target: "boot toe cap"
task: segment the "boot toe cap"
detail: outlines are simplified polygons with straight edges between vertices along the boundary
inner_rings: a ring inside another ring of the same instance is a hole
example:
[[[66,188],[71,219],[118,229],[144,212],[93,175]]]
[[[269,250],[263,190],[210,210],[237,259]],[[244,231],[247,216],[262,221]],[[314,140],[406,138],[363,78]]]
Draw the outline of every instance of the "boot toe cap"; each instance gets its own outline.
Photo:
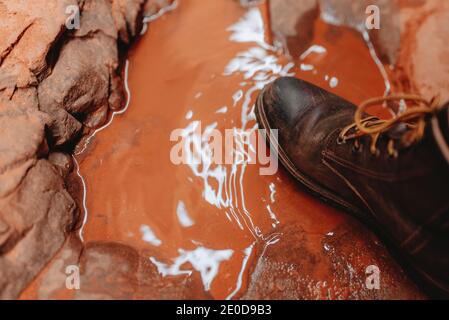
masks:
[[[296,78],[288,77],[282,77],[267,85],[262,94],[261,103],[262,105],[258,108],[262,108],[270,126],[273,129],[287,129],[294,125],[301,116],[311,107],[315,104],[317,99],[321,97],[320,89],[311,84]]]

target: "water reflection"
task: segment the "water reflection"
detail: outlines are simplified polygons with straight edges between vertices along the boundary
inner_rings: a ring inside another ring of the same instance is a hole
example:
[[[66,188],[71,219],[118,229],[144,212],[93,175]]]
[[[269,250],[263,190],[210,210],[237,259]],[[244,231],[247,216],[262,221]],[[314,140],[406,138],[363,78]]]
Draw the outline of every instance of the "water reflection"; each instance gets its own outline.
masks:
[[[238,136],[241,131],[251,134],[257,130],[253,104],[255,96],[265,85],[278,77],[292,75],[293,63],[281,64],[275,52],[275,48],[265,42],[265,27],[260,9],[255,7],[247,10],[243,17],[227,29],[230,33],[229,42],[248,43],[254,46],[238,54],[225,66],[222,76],[227,77],[238,75],[244,79],[232,97],[234,108],[241,107],[239,125],[228,129],[234,129],[234,135],[239,137],[234,142],[232,151],[238,160],[230,164],[219,164],[214,162],[213,141],[212,136],[216,129],[222,129],[224,125],[224,117],[228,111],[228,106],[209,107],[213,120],[201,131],[201,122],[195,118],[195,107],[187,112],[185,119],[189,121],[183,129],[182,137],[184,142],[182,151],[187,157],[199,161],[190,161],[188,165],[194,177],[202,182],[202,198],[211,205],[223,210],[229,222],[236,223],[242,231],[248,230],[256,241],[263,241],[267,245],[276,242],[279,234],[271,231],[264,235],[247,206],[244,180],[251,157],[256,149],[253,141],[244,135]],[[173,259],[171,263],[162,263],[152,256],[151,261],[157,266],[160,273],[164,275],[179,275],[193,272],[185,266],[190,264],[193,269],[200,272],[205,290],[209,290],[211,284],[217,276],[220,263],[232,259],[241,259],[241,267],[235,283],[235,288],[227,297],[232,298],[242,287],[242,278],[253,250],[255,241],[237,256],[232,249],[216,250],[200,246],[193,250],[178,249],[179,256]],[[273,181],[267,184],[270,194],[270,204],[259,204],[265,207],[267,214],[272,221],[271,225],[274,230],[280,222],[272,208],[275,201],[276,187]],[[177,214],[180,224],[186,228],[194,224],[189,216],[184,202],[178,201]],[[200,98],[204,92],[197,92],[195,99]],[[192,182],[191,177],[185,177],[188,182]]]
[[[132,106],[120,121],[114,122],[114,127],[97,137],[81,164],[88,186],[89,220],[85,229],[86,241],[117,241],[133,246],[153,262],[163,276],[197,273],[201,275],[203,287],[215,298],[235,298],[246,284],[249,267],[253,258],[265,252],[264,248],[279,241],[289,241],[286,237],[280,238],[280,231],[292,222],[316,234],[329,231],[334,222],[323,214],[324,208],[297,192],[294,185],[279,175],[262,177],[258,172],[258,166],[250,165],[251,155],[257,146],[244,135],[240,135],[232,150],[241,161],[231,164],[218,164],[213,161],[212,137],[216,131],[253,132],[257,130],[253,103],[259,91],[269,82],[280,76],[298,75],[321,86],[336,86],[337,93],[359,93],[363,98],[372,90],[377,92],[375,81],[365,81],[370,84],[361,89],[356,86],[349,86],[354,76],[349,68],[342,69],[340,47],[348,48],[345,41],[337,47],[330,41],[318,38],[296,66],[280,54],[277,48],[265,42],[264,10],[254,7],[244,10],[237,6],[235,1],[222,0],[206,1],[199,0],[190,2],[180,1],[177,9],[164,19],[156,20],[131,58],[131,73],[130,84],[133,90]],[[185,166],[172,164],[169,159],[170,149],[173,145],[169,140],[170,132],[176,128],[184,129],[186,141],[182,151],[200,156],[201,162]],[[220,11],[228,13],[211,22],[210,13]],[[317,235],[313,247],[322,250],[320,239]],[[377,70],[375,64],[363,74],[374,74]],[[351,42],[352,37],[338,39]],[[362,60],[370,59],[368,52]]]
[[[200,246],[195,249],[190,251],[189,250],[179,249],[179,256],[173,260],[173,264],[168,265],[158,261],[155,257],[150,257],[150,259],[156,266],[159,272],[164,276],[173,276],[185,274],[191,274],[192,270],[182,268],[185,264],[189,264],[192,268],[200,273],[203,284],[206,291],[209,291],[212,282],[218,274],[220,263],[230,259],[234,252],[232,249],[222,250],[213,250]]]

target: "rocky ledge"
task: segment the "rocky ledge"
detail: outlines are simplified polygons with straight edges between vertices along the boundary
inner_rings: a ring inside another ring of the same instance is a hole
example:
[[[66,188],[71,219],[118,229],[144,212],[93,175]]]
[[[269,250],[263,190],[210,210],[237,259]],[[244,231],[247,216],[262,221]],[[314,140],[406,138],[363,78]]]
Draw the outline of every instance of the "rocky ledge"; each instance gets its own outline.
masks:
[[[16,298],[37,274],[60,249],[70,231],[77,227],[80,211],[68,189],[67,180],[74,168],[70,154],[76,141],[84,134],[102,125],[107,119],[110,112],[122,108],[125,97],[122,74],[123,58],[127,49],[140,31],[145,0],[2,0],[0,4],[0,298]]]

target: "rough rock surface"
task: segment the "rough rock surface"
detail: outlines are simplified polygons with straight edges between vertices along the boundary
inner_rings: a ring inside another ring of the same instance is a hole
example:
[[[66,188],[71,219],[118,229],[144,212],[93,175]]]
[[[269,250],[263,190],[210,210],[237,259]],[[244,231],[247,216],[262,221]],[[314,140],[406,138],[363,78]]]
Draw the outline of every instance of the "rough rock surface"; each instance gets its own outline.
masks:
[[[256,262],[251,273],[248,290],[242,299],[285,299],[289,300],[300,299],[419,299],[425,298],[416,287],[386,253],[385,249],[375,238],[372,234],[362,234],[363,230],[355,221],[350,225],[340,225],[337,229],[323,237],[319,234],[310,234],[297,225],[288,225],[279,231],[283,234],[281,241],[259,250],[265,250],[264,254]],[[367,286],[366,281],[369,275],[365,266],[375,266],[379,268],[379,288]],[[314,246],[314,237],[321,237],[321,247]]]
[[[150,0],[146,3],[145,8],[145,14],[147,17],[151,17],[152,15],[157,14],[161,10],[168,7],[174,3],[174,0]]]
[[[399,50],[401,37],[400,30],[400,19],[399,14],[400,10],[398,1],[384,0],[362,0],[358,1],[342,0],[319,0],[321,12],[321,17],[326,21],[332,24],[349,26],[361,32],[366,32],[375,46],[379,55],[386,63],[395,64],[397,51]],[[378,7],[380,29],[367,29],[366,23],[372,23],[373,21],[369,19],[370,15],[377,12],[372,11],[372,6]]]
[[[143,12],[151,16],[173,1],[117,0],[66,0],[60,1],[38,0],[32,2],[24,0],[0,0],[0,299],[14,299],[27,287],[24,297],[42,299],[207,299],[199,278],[187,276],[163,281],[155,266],[133,248],[115,243],[82,243],[73,233],[81,223],[77,187],[79,183],[74,174],[74,163],[70,154],[75,143],[91,130],[104,124],[110,112],[122,108],[125,98],[122,75],[123,59],[127,49],[140,31]],[[80,290],[67,290],[68,268],[74,266],[80,270]],[[80,13],[80,28],[68,29],[66,22],[75,22],[68,17],[73,11],[65,11],[70,6],[77,6]]]
[[[0,201],[0,223],[1,227],[0,234],[0,298],[14,298],[28,283],[61,246],[65,239],[66,234],[76,220],[77,216],[76,204],[65,189],[64,182],[55,167],[46,159],[34,160],[20,184],[14,192]]]
[[[127,299],[210,299],[209,295],[204,292],[201,280],[198,275],[178,277],[171,277],[164,279],[157,271],[155,265],[141,255],[134,249],[126,245],[108,242],[89,243],[83,247],[78,238],[70,236],[60,251],[39,278],[32,285],[32,289],[22,298],[38,299]],[[68,289],[65,282],[69,281],[69,287],[75,284],[77,280],[72,280],[67,275],[72,274],[71,265],[79,268],[79,286],[77,290]]]
[[[282,42],[292,56],[296,57],[301,53],[306,50],[313,38],[314,32],[314,22],[319,16],[318,0],[306,0],[302,1],[290,0],[275,0],[270,2],[270,8],[271,26],[275,39]]]
[[[79,214],[76,203],[68,192],[64,179],[74,167],[69,155],[71,143],[88,129],[100,126],[107,118],[109,110],[116,110],[122,106],[124,98],[121,73],[123,53],[140,30],[141,16],[145,0],[63,0],[59,1],[39,0],[1,0],[0,5],[0,298],[15,298],[62,246],[68,233],[77,222]],[[80,28],[72,30],[66,27],[71,18],[70,6],[78,6],[80,14]]]
[[[304,5],[299,6],[296,1],[288,0],[272,0],[272,30],[285,42],[292,56],[297,58],[311,43],[312,37],[306,36],[313,33],[311,19],[319,16],[327,22],[332,24],[352,27],[369,37],[373,44],[377,53],[384,63],[392,67],[390,76],[394,91],[401,92],[412,92],[419,93],[429,99],[439,94],[442,101],[449,101],[449,60],[447,41],[449,37],[449,30],[446,26],[449,16],[449,2],[436,0],[307,0]],[[372,12],[367,12],[368,5],[375,5],[379,8],[380,20],[380,29],[366,30],[366,20]],[[319,8],[320,14],[316,15],[312,13]],[[305,37],[303,30],[308,30]],[[285,10],[286,6],[292,10]]]
[[[402,0],[401,17],[401,38],[400,49],[397,55],[397,62],[395,67],[399,72],[395,79],[395,84],[398,90],[405,91],[419,92],[429,100],[433,97],[439,95],[442,103],[449,101],[449,48],[447,44],[449,37],[449,28],[447,28],[447,22],[449,18],[449,2],[434,0],[408,1]]]

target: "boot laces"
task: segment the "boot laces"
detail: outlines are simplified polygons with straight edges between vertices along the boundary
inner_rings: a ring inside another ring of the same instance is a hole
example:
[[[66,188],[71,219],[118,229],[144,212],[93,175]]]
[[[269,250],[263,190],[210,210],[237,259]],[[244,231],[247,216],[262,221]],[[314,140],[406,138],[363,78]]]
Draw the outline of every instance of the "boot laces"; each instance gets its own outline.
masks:
[[[410,129],[404,136],[402,140],[406,146],[408,146],[419,141],[423,138],[426,124],[425,119],[426,115],[435,113],[439,108],[439,98],[434,98],[429,101],[420,96],[411,94],[398,94],[385,97],[381,97],[369,99],[360,104],[354,115],[354,122],[341,130],[338,138],[339,142],[344,143],[349,140],[355,140],[356,147],[359,148],[359,138],[366,135],[371,136],[370,152],[373,154],[378,154],[377,143],[381,135],[399,124],[403,123]],[[405,101],[413,102],[413,107],[409,107],[404,111],[397,114],[394,110],[390,108],[394,115],[391,119],[386,120],[373,116],[362,118],[365,111],[368,107],[394,101],[398,102]],[[398,152],[395,148],[393,139],[390,139],[387,146],[388,155],[398,157]]]

